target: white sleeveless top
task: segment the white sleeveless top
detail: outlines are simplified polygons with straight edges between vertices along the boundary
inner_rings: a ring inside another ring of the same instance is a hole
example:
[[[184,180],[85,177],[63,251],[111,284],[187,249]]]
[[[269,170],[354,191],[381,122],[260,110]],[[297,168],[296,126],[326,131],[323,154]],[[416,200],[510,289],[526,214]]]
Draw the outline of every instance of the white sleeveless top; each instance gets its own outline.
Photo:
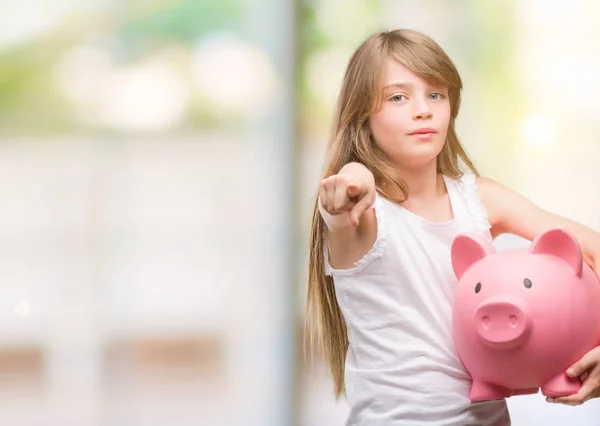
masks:
[[[346,322],[349,344],[345,367],[346,395],[351,409],[346,426],[451,426],[508,426],[510,419],[505,400],[472,404],[469,399],[471,379],[457,355],[452,336],[452,313],[453,290],[457,281],[452,269],[450,253],[451,243],[458,232],[476,233],[491,241],[487,214],[479,196],[474,175],[468,171],[458,181],[444,176],[453,212],[453,220],[443,223],[431,222],[379,196],[375,202],[378,229],[375,245],[352,269],[340,270],[331,268],[326,250],[326,273],[333,276],[337,299]]]

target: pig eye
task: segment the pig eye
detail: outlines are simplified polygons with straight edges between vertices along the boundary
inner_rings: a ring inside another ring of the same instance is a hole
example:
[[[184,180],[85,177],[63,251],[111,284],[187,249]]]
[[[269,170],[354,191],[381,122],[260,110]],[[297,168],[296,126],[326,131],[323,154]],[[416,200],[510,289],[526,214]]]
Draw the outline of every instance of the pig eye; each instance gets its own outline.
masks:
[[[475,293],[479,293],[481,291],[481,287],[482,287],[481,283],[477,283],[475,287]]]
[[[524,278],[524,286],[529,289],[530,288],[532,287],[532,284],[531,280],[526,278],[525,280]]]

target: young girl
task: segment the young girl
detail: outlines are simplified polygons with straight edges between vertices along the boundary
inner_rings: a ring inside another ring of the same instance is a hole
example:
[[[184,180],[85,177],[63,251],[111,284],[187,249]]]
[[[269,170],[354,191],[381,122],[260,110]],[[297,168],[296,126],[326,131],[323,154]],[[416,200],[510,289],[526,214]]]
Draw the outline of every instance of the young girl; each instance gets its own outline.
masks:
[[[333,377],[336,397],[345,394],[351,408],[347,425],[477,425],[502,426],[511,424],[505,400],[473,404],[469,400],[471,379],[457,356],[452,338],[451,315],[455,279],[450,258],[450,245],[458,232],[476,233],[490,241],[500,233],[512,233],[529,240],[555,225],[569,229],[579,239],[587,262],[597,273],[600,265],[600,234],[577,223],[542,210],[518,194],[489,179],[481,178],[458,140],[454,127],[460,104],[461,79],[451,60],[432,39],[416,31],[399,30],[375,34],[363,43],[350,60],[340,92],[330,150],[313,215],[310,246],[307,310],[311,339],[317,333]],[[576,405],[600,394],[599,348],[588,354],[567,373],[585,379],[581,392],[557,401]]]

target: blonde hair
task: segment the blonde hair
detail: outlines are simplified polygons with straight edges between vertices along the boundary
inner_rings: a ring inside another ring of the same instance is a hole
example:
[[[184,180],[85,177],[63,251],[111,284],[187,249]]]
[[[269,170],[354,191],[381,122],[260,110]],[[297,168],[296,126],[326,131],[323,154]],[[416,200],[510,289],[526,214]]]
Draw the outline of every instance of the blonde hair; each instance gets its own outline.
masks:
[[[378,192],[383,196],[399,203],[408,197],[406,183],[398,177],[392,164],[374,142],[369,129],[369,114],[382,103],[381,94],[383,68],[390,57],[397,60],[428,83],[447,86],[451,111],[446,142],[437,158],[437,172],[455,178],[462,174],[459,165],[459,159],[478,176],[477,171],[461,145],[455,132],[455,120],[459,110],[462,81],[452,61],[437,43],[429,37],[416,31],[404,29],[377,33],[368,38],[354,53],[348,64],[339,95],[327,160],[324,169],[323,178],[336,174],[348,162],[360,162],[373,173]],[[309,249],[308,280],[306,304],[306,330],[305,337],[309,337],[311,352],[314,347],[316,334],[333,379],[336,399],[345,394],[344,373],[348,340],[345,322],[337,301],[332,277],[324,275],[324,235],[326,228],[315,201],[312,219]],[[402,198],[388,196],[383,189],[384,185],[392,185],[400,190]]]

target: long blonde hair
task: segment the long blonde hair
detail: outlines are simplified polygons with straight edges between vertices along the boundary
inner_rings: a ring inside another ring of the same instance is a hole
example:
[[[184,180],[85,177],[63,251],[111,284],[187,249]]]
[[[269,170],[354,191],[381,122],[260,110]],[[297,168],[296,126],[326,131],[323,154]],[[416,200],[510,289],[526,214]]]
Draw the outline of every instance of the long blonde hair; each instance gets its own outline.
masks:
[[[368,38],[354,53],[348,64],[339,95],[323,178],[336,174],[348,162],[361,162],[373,173],[378,191],[384,196],[398,203],[402,202],[408,197],[406,184],[397,175],[392,164],[375,143],[369,129],[369,115],[382,102],[381,95],[383,68],[389,58],[396,59],[427,82],[448,87],[451,112],[446,142],[437,158],[437,172],[456,178],[462,174],[459,164],[459,159],[478,176],[477,171],[461,145],[455,132],[455,120],[459,110],[462,81],[451,60],[437,43],[429,37],[416,31],[404,29],[377,33]],[[348,340],[345,322],[337,301],[332,277],[324,275],[324,234],[326,226],[320,214],[315,200],[310,237],[306,310],[306,330],[305,337],[309,338],[311,353],[314,348],[316,335],[333,378],[336,399],[345,394],[344,373]],[[383,189],[384,185],[399,187],[402,198],[388,196]]]

